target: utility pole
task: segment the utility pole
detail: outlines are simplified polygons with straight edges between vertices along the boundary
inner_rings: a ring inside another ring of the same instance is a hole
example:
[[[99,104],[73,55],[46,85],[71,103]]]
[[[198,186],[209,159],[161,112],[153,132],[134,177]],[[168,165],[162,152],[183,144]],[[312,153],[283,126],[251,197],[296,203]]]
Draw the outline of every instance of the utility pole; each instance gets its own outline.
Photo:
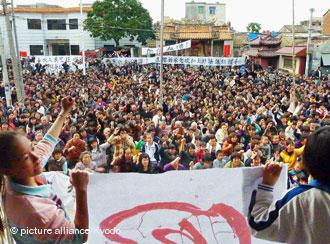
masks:
[[[7,107],[9,107],[12,105],[11,94],[10,86],[8,77],[8,73],[6,59],[4,52],[4,45],[2,32],[0,27],[0,51],[2,66],[2,77],[4,84],[5,91],[6,103]]]
[[[296,70],[295,63],[295,5],[294,0],[292,0],[292,72],[293,78],[292,83],[294,87],[295,84],[295,68]]]
[[[160,37],[160,74],[160,82],[159,99],[159,103],[162,108],[164,96],[163,85],[164,87],[163,80],[163,58],[164,34],[164,0],[161,0],[161,20]]]
[[[311,52],[311,40],[312,24],[312,20],[313,16],[314,8],[312,8],[311,7],[310,12],[309,28],[308,30],[309,36],[308,34],[307,47],[306,57],[305,72],[305,76],[307,77],[309,73],[309,67]]]
[[[6,0],[2,0],[3,12],[5,19],[6,26],[8,39],[10,52],[11,59],[12,63],[12,67],[14,75],[15,84],[17,93],[17,98],[19,102],[24,96],[24,89],[23,80],[19,78],[22,77],[19,73],[19,68],[20,62],[16,53],[16,50],[13,37],[12,25],[11,25],[8,13],[7,12],[7,4]]]
[[[14,0],[11,0],[12,19],[14,33],[16,48],[16,50],[18,58],[18,65],[20,80],[23,81],[22,66],[22,64],[20,62],[19,43],[18,42],[17,31],[16,24],[15,15]]]
[[[81,41],[82,57],[83,65],[83,73],[84,77],[86,75],[86,71],[85,56],[84,44],[83,31],[83,13],[82,0],[80,0],[80,23],[81,33],[80,37]]]

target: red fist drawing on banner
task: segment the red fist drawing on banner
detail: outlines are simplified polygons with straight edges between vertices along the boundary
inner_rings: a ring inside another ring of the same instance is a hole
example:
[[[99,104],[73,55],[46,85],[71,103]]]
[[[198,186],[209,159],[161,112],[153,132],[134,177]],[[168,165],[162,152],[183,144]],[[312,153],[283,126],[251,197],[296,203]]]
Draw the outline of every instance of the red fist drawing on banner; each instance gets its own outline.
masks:
[[[242,214],[232,207],[225,204],[220,203],[212,205],[208,210],[203,210],[191,204],[182,202],[156,202],[137,206],[133,208],[119,212],[108,217],[100,223],[100,227],[103,233],[108,233],[104,230],[115,229],[119,229],[121,233],[109,233],[103,235],[109,240],[118,243],[133,244],[142,243],[124,236],[122,230],[126,229],[128,233],[137,232],[145,239],[145,243],[150,243],[150,239],[140,230],[143,223],[150,218],[149,214],[155,214],[153,221],[166,221],[166,223],[162,223],[156,227],[146,231],[151,232],[152,237],[162,243],[169,244],[175,244],[178,242],[173,240],[176,234],[180,236],[175,239],[183,243],[183,239],[188,239],[192,243],[204,244],[209,243],[219,243],[219,239],[224,235],[231,236],[232,240],[237,239],[240,244],[251,244],[251,235],[245,218]],[[138,225],[135,229],[126,227],[132,224],[132,219],[136,218],[141,214],[139,221],[135,221]],[[226,224],[226,231],[221,231],[217,230],[221,224]],[[175,216],[179,218],[176,224],[177,220],[171,217],[170,212]],[[172,228],[163,227],[163,225],[170,224]],[[198,222],[193,221],[194,217]],[[178,226],[174,230],[173,226]],[[148,219],[146,215],[148,212]]]

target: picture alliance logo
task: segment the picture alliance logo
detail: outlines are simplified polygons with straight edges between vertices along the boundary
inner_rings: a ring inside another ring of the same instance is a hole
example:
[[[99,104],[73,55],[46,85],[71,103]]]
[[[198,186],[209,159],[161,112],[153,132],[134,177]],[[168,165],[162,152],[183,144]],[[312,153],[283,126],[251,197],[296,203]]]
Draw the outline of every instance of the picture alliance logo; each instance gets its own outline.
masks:
[[[15,227],[10,227],[9,229],[11,233],[11,234],[15,235],[19,234],[20,235],[43,235],[47,234],[49,235],[53,234],[58,235],[70,235],[81,234],[81,235],[85,234],[94,233],[93,232],[105,235],[115,235],[120,233],[120,230],[116,228],[110,229],[105,229],[107,228],[102,229],[98,229],[94,230],[90,229],[79,229],[63,227],[55,229],[48,229],[30,228],[26,228],[22,229]]]

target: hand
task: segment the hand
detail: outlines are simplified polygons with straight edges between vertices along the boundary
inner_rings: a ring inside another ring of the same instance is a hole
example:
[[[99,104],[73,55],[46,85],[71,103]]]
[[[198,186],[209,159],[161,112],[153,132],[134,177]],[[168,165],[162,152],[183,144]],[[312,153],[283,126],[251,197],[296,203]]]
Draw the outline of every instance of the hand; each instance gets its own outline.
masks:
[[[118,126],[116,129],[115,127],[114,134],[117,135],[118,135],[120,128]]]
[[[72,185],[76,190],[77,191],[81,190],[82,191],[87,191],[87,187],[89,180],[89,175],[87,171],[77,170],[74,170],[70,171],[70,181]]]
[[[282,168],[282,163],[272,162],[270,162],[268,161],[265,166],[264,169],[263,175],[263,179],[262,183],[270,186],[274,186],[276,183],[280,175]]]
[[[176,159],[172,161],[172,164],[176,164],[177,163],[180,161],[180,157],[177,157]]]
[[[71,111],[74,104],[74,99],[72,97],[68,96],[64,98],[63,98],[61,102],[62,111],[61,112],[65,114],[71,113],[69,112]]]
[[[77,147],[73,146],[69,148],[68,151],[71,151],[75,149]]]

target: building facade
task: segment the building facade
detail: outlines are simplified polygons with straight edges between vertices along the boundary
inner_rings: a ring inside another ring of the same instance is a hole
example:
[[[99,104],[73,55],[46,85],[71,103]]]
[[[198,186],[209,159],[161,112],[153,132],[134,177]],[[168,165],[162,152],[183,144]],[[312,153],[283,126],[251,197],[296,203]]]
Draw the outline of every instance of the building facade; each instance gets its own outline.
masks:
[[[316,70],[319,66],[323,74],[329,74],[330,76],[330,40],[317,44],[318,45],[314,45],[312,57],[311,69],[314,70]]]
[[[185,7],[185,16],[187,20],[194,21],[199,21],[213,23],[216,25],[222,25],[226,23],[226,5],[223,3],[215,2],[217,3],[196,2],[192,1],[193,2],[186,2]]]
[[[255,37],[254,38],[249,40],[247,44],[247,48],[243,51],[243,56],[248,56],[256,63],[262,66],[262,68],[267,68],[270,66],[274,68],[277,68],[278,64],[278,54],[275,52],[280,49],[281,41],[281,40],[280,36],[276,33],[272,33],[268,31],[266,31],[261,34],[255,35]]]
[[[330,8],[323,16],[322,32],[323,35],[330,36]]]
[[[321,33],[322,31],[322,17],[314,17],[313,16],[311,25],[312,33]],[[300,25],[307,27],[307,31],[309,27],[309,24],[310,20],[308,19],[309,20],[300,21]]]
[[[37,5],[17,6],[15,9],[15,18],[17,29],[17,35],[19,50],[22,55],[34,56],[39,55],[79,55],[82,49],[82,42],[84,46],[84,50],[94,50],[100,48],[110,49],[115,47],[116,45],[114,41],[104,41],[91,37],[89,31],[81,31],[80,11],[80,7],[64,8],[58,6],[42,4],[43,5],[35,4]],[[8,58],[8,40],[4,16],[0,16],[0,26],[4,39],[6,53],[5,54]],[[120,46],[134,47],[141,47],[141,44],[136,41],[131,41],[127,38],[120,40]],[[91,6],[83,6],[83,19],[87,18],[87,12],[92,10]]]
[[[164,35],[165,45],[169,45],[179,43],[188,40],[192,40],[192,45],[190,49],[182,50],[177,53],[178,55],[189,56],[214,56],[219,57],[223,56],[227,57],[232,56],[233,42],[233,35],[231,30],[229,26],[218,26],[207,24],[185,24],[179,23],[173,22],[175,23],[167,23],[164,29]]]
[[[298,74],[303,75],[305,72],[306,54],[306,50],[307,50],[306,46],[295,46],[294,51],[294,66],[293,68],[292,62],[293,57],[292,53],[293,53],[292,47],[284,47],[280,49],[276,52],[279,56],[279,59],[278,68],[292,73],[294,67],[295,71],[295,74]]]

